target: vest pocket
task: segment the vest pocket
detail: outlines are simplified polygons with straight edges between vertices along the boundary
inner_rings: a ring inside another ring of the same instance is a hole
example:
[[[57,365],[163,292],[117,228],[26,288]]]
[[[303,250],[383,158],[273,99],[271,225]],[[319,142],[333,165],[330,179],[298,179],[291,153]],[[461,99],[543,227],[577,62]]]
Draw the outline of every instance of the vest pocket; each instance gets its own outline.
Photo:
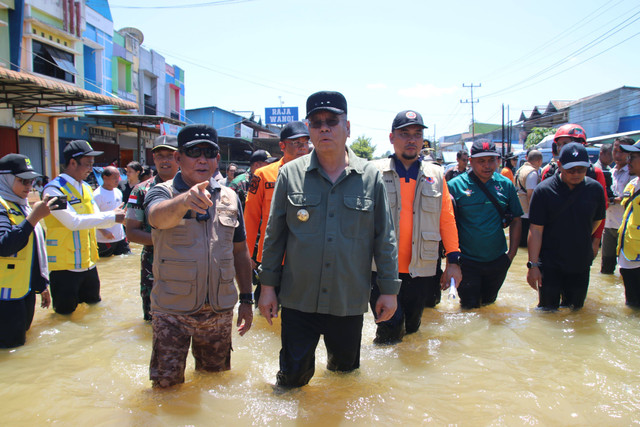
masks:
[[[197,262],[188,260],[183,261],[175,260],[162,260],[158,267],[158,277],[155,277],[155,283],[153,289],[155,296],[156,303],[161,307],[178,311],[191,311],[196,308],[197,300],[196,286],[197,270]]]
[[[235,271],[233,260],[221,260],[219,272],[219,283],[215,293],[212,293],[211,303],[212,307],[215,311],[224,311],[232,309],[238,300],[238,294],[234,283]]]
[[[425,231],[421,233],[422,238],[420,244],[420,256],[422,260],[433,261],[439,259],[439,244],[440,238],[439,233],[431,232],[427,232]]]
[[[437,212],[441,201],[441,193],[430,187],[425,185],[422,189],[421,194],[422,194],[421,201],[421,207],[423,211],[430,212]]]

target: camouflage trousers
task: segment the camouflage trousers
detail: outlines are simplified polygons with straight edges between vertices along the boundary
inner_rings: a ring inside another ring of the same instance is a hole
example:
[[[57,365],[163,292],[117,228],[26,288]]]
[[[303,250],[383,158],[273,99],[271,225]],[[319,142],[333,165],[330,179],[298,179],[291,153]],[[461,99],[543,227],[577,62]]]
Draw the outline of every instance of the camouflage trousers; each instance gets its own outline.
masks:
[[[142,300],[143,317],[145,321],[151,321],[152,317],[150,311],[150,297],[154,281],[152,269],[153,261],[153,251],[150,251],[145,248],[141,254],[140,288],[140,293]]]
[[[188,315],[177,315],[154,311],[152,320],[153,338],[152,352],[150,364],[150,377],[154,387],[167,387],[184,382],[184,374],[190,343],[196,363],[195,369],[204,371],[215,372],[230,370],[231,340],[231,334],[233,315],[233,309],[219,314],[215,312],[210,306],[205,304],[198,312]]]

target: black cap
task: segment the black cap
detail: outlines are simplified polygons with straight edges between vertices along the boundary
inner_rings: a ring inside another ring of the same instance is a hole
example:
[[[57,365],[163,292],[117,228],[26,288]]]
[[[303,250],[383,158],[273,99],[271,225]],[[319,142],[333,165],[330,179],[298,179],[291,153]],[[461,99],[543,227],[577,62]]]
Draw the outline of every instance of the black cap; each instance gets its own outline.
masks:
[[[591,163],[590,162],[587,150],[581,143],[572,142],[563,146],[560,153],[559,160],[563,169],[569,169],[580,166],[589,167]]]
[[[249,160],[250,164],[261,161],[269,163],[273,163],[273,162],[278,160],[278,158],[274,157],[271,156],[270,153],[264,150],[255,150],[251,155]]]
[[[640,141],[639,141],[632,145],[624,145],[620,144],[619,147],[621,149],[624,151],[629,152],[640,152]]]
[[[510,152],[506,154],[504,158],[506,160],[515,159],[516,157],[515,153],[514,152]]]
[[[487,140],[479,140],[473,142],[471,150],[471,158],[490,156],[494,156],[499,157],[495,144],[491,141]]]
[[[179,149],[188,148],[203,143],[207,143],[219,150],[217,132],[213,127],[202,124],[196,124],[192,125],[189,125],[181,129],[177,137]]]
[[[158,149],[167,149],[175,151],[178,149],[177,142],[177,137],[168,135],[161,135],[155,139],[153,145],[152,152]]]
[[[294,139],[302,137],[310,137],[307,125],[302,122],[298,121],[288,123],[281,132],[280,137],[280,142],[288,139]]]
[[[332,112],[336,114],[347,114],[347,102],[345,98],[341,93],[333,91],[320,91],[309,96],[306,103],[306,108],[307,112],[306,119],[315,112],[323,110]]]
[[[103,154],[103,151],[95,151],[91,146],[88,141],[84,140],[74,140],[69,142],[62,152],[67,163],[70,159],[85,156],[89,156],[94,157]]]
[[[392,126],[392,131],[412,125],[417,125],[423,128],[428,128],[424,124],[422,117],[419,113],[413,110],[404,110],[397,114],[393,121]]]
[[[20,154],[8,154],[0,159],[0,174],[12,174],[19,178],[26,179],[31,179],[42,176],[42,175],[34,171],[29,158]]]

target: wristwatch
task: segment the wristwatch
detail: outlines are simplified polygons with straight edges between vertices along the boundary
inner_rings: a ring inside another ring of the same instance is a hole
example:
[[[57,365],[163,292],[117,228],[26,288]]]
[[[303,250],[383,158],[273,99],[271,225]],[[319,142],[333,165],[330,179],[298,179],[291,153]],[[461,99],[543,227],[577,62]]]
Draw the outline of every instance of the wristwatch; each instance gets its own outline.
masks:
[[[447,259],[448,263],[453,264],[461,265],[462,261],[460,252],[449,252],[451,253],[447,254]]]
[[[248,304],[252,305],[254,304],[253,293],[240,293],[239,296],[239,300],[240,304]]]
[[[539,262],[534,262],[528,261],[526,265],[528,269],[535,267],[539,268],[541,265],[541,263]]]

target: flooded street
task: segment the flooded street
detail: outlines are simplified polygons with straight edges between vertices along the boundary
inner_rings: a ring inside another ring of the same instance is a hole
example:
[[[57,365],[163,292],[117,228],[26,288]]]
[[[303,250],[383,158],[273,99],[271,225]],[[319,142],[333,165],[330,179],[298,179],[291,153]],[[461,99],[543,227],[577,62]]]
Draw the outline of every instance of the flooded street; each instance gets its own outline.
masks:
[[[495,306],[464,312],[443,293],[443,302],[434,310],[425,310],[421,330],[394,347],[373,346],[374,324],[370,312],[366,316],[360,371],[350,375],[327,372],[324,345],[319,347],[316,374],[307,387],[278,395],[272,389],[278,367],[279,323],[271,327],[257,314],[253,328],[245,337],[233,336],[232,371],[220,374],[195,374],[193,359],[189,356],[185,384],[171,391],[152,391],[147,368],[151,351],[151,326],[143,321],[139,293],[139,246],[134,245],[135,255],[108,259],[99,263],[103,301],[92,308],[82,304],[72,316],[60,316],[38,307],[25,347],[0,351],[0,418],[6,427],[50,424],[115,426],[134,425],[325,425],[369,425],[373,423],[412,425],[434,422],[438,425],[640,425],[640,313],[624,307],[624,290],[620,276],[599,275],[599,259],[594,266],[586,306],[579,312],[542,313],[534,310],[538,295],[525,283],[526,250],[520,250]]]

